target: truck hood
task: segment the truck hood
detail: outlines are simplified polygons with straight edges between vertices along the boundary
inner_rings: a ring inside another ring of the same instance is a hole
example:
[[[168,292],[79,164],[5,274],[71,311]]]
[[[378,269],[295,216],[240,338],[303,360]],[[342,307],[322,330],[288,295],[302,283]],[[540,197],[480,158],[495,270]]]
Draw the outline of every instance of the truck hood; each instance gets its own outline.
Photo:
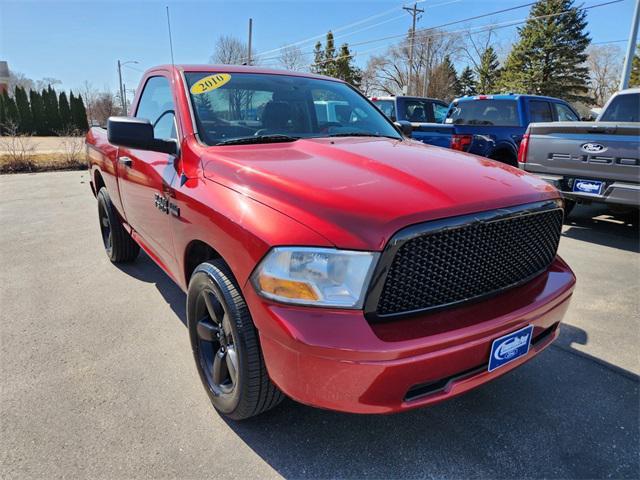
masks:
[[[204,178],[220,183],[297,220],[320,234],[337,247],[368,250],[381,250],[392,235],[403,227],[421,222],[559,197],[557,191],[547,183],[518,169],[480,157],[422,144],[418,142],[387,139],[350,137],[346,138],[300,140],[290,143],[214,147],[204,148],[201,154]]]

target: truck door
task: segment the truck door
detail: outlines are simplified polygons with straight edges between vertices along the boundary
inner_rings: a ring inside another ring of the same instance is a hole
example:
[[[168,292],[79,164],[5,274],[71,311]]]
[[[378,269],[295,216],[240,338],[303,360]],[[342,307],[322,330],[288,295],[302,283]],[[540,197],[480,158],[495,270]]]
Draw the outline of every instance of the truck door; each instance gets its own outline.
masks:
[[[157,261],[166,268],[171,268],[175,262],[172,234],[169,223],[172,215],[171,200],[174,183],[178,180],[173,156],[168,154],[120,147],[118,154],[118,170],[121,194],[127,221],[141,238],[145,245],[156,257]],[[137,106],[135,117],[149,119],[154,127],[154,137],[164,139],[172,138],[177,140],[177,131],[175,117],[175,106],[169,79],[163,76],[153,76],[146,81]]]

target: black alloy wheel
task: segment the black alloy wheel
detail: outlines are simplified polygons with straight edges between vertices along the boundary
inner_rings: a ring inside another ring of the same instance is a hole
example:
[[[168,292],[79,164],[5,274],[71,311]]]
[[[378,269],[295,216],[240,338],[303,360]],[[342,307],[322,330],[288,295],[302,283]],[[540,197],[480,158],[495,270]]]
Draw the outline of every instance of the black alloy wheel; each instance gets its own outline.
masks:
[[[270,380],[260,346],[259,337],[248,308],[235,279],[229,268],[223,260],[217,259],[200,264],[191,276],[187,294],[187,321],[191,344],[198,373],[213,406],[221,413],[231,419],[238,420],[249,418],[276,406],[285,397]]]
[[[211,289],[206,288],[201,291],[197,303],[197,315],[199,319],[196,328],[198,340],[199,363],[206,377],[210,388],[215,395],[230,395],[234,392],[238,379],[238,359],[233,332],[230,324],[229,315],[222,304]]]

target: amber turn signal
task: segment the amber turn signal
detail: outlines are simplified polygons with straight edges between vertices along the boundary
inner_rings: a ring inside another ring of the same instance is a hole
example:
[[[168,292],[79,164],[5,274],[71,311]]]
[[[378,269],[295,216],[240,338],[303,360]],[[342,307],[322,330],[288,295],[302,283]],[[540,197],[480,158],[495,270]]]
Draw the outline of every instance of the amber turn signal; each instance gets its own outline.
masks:
[[[291,280],[274,277],[263,273],[258,276],[258,284],[263,292],[282,297],[294,299],[318,301],[320,297],[318,295],[310,285],[304,282],[300,282]]]

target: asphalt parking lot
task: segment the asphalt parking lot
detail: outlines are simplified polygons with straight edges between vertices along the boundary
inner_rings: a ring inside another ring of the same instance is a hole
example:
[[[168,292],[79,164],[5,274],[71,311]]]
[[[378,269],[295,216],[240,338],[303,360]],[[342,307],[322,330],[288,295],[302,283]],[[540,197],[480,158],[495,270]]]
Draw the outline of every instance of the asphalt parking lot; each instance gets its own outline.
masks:
[[[638,221],[609,216],[602,207],[578,207],[563,235],[560,252],[577,273],[578,285],[558,342],[528,364],[486,386],[441,405],[392,416],[357,416],[318,410],[287,401],[269,413],[242,423],[227,423],[214,412],[197,377],[184,324],[184,295],[145,255],[129,267],[114,267],[101,249],[95,202],[89,188],[87,171],[0,176],[0,475],[4,478],[272,478],[430,478],[489,478],[639,478],[639,443],[640,310],[639,306],[640,268]]]

